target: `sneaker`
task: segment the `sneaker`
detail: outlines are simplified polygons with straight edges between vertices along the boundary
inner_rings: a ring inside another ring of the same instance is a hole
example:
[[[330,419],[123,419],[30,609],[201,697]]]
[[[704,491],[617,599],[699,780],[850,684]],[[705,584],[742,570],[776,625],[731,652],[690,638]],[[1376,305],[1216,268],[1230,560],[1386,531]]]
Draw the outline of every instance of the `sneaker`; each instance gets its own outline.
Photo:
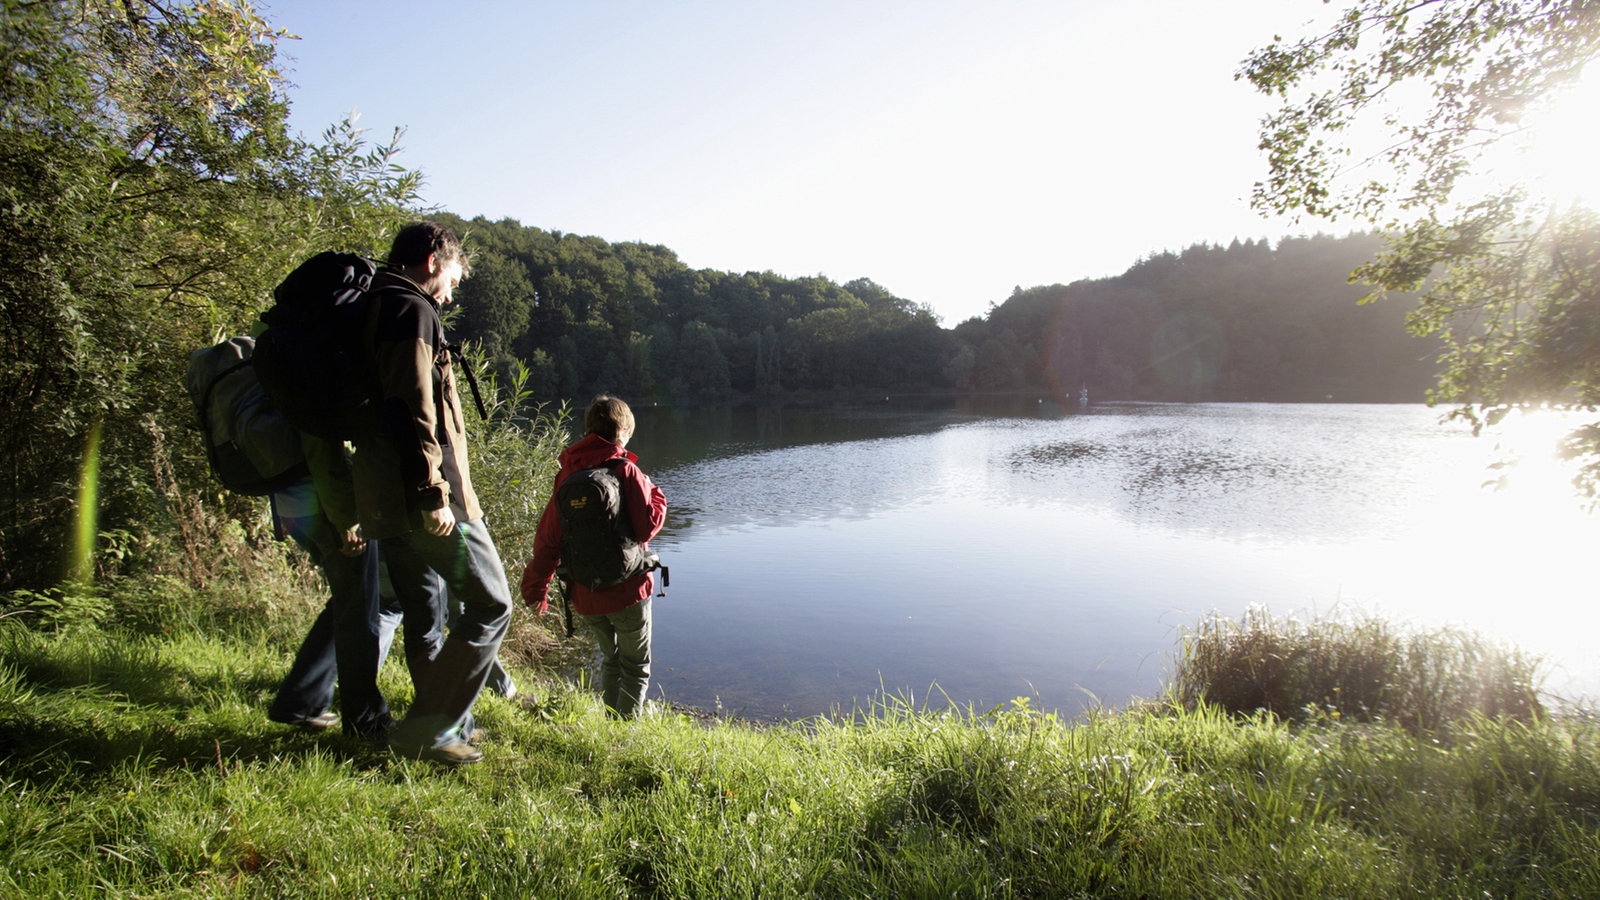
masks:
[[[486,730],[480,727],[474,727],[469,734],[463,735],[463,739],[470,745],[475,747],[481,744],[487,738],[487,734]]]
[[[314,716],[296,719],[282,719],[272,718],[271,720],[278,723],[298,728],[306,731],[317,732],[324,731],[339,723],[339,716],[331,711],[325,711]]]
[[[441,747],[424,749],[413,754],[418,758],[440,763],[451,767],[481,762],[484,754],[464,741],[456,741]]]

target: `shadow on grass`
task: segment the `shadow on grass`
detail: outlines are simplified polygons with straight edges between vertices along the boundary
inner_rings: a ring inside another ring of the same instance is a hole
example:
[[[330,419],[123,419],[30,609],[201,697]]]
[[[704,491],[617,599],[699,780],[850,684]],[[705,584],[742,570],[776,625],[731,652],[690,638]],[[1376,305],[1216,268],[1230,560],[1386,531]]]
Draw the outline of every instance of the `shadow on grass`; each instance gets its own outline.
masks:
[[[76,724],[9,716],[3,719],[4,734],[0,736],[0,769],[9,778],[40,785],[70,780],[86,785],[114,775],[130,763],[146,771],[222,769],[279,760],[292,755],[322,753],[360,769],[381,768],[391,759],[386,752],[366,742],[333,732],[314,735],[283,728],[280,733],[253,733],[206,727],[200,724],[154,726],[137,731],[102,731],[91,722]]]
[[[290,755],[320,752],[364,769],[380,765],[388,755],[364,740],[344,736],[337,728],[315,733],[270,722],[264,712],[277,683],[276,676],[264,667],[239,669],[165,655],[148,642],[132,641],[104,641],[74,646],[68,653],[47,642],[8,641],[0,711],[0,769],[7,777],[42,784],[68,779],[85,783],[112,776],[132,762],[144,770],[222,768],[274,760]]]

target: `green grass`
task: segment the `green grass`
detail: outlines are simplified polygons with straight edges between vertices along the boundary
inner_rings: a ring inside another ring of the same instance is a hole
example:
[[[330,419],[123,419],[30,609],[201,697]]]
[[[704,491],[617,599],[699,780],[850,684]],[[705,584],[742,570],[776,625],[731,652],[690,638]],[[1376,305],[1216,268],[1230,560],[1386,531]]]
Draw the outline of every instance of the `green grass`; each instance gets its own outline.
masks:
[[[479,700],[479,720],[490,732],[484,763],[454,771],[398,758],[334,734],[309,735],[268,723],[262,712],[292,652],[292,628],[178,628],[155,635],[76,615],[45,628],[35,616],[0,617],[0,896],[189,897],[1104,897],[1431,897],[1600,896],[1600,727],[1580,717],[1489,718],[1470,712],[1422,735],[1389,718],[1357,723],[1325,715],[1300,721],[1167,700],[1068,721],[1034,711],[1024,697],[993,711],[920,709],[891,697],[853,716],[761,727],[703,720],[665,710],[635,723],[609,720],[592,694],[526,670],[518,679],[544,702],[541,716],[492,696]],[[385,670],[385,689],[403,706],[410,692],[400,665]]]

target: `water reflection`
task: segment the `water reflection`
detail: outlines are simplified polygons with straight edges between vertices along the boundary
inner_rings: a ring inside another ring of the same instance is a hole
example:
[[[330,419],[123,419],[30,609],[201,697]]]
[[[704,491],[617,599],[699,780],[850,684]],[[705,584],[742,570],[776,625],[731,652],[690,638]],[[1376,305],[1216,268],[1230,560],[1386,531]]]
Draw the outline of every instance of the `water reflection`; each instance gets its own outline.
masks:
[[[890,397],[879,403],[757,403],[709,407],[646,407],[635,410],[638,426],[634,444],[660,468],[669,469],[681,465],[775,449],[932,433],[956,422],[1025,414],[1031,417],[1060,417],[1064,410],[1054,403],[1035,399]]]
[[[639,417],[638,435],[631,445],[660,484],[673,486],[667,535],[694,529],[740,528],[828,517],[851,518],[927,498],[926,473],[917,471],[922,459],[896,456],[907,451],[904,440],[932,435],[963,423],[983,420],[996,411],[1026,410],[1041,418],[1061,417],[1065,413],[1054,404],[1006,399],[985,401],[916,399],[875,405],[753,406],[673,410],[647,409]]]
[[[1573,638],[1600,623],[1575,620],[1561,599],[1600,532],[1559,483],[1497,496],[1479,490],[1493,447],[1418,406],[1101,405],[1080,413],[1036,401],[990,407],[921,405],[643,414],[634,446],[667,493],[674,514],[657,546],[673,567],[674,588],[657,613],[659,688],[676,700],[763,715],[807,715],[868,702],[880,690],[925,695],[935,683],[958,704],[991,705],[1024,693],[1065,712],[1157,691],[1181,629],[1212,608],[1229,613],[1260,602],[1281,610],[1357,605],[1424,622],[1452,619],[1560,657],[1579,682],[1599,672]]]
[[[1031,503],[1107,509],[1139,524],[1207,535],[1283,540],[1368,533],[1396,525],[1394,498],[1415,495],[1428,480],[1428,470],[1449,462],[1448,440],[1471,443],[1464,429],[1444,427],[1410,407],[1331,408],[1317,415],[1291,414],[1297,407],[1230,405],[1176,407],[1123,404],[1095,407],[1087,414],[985,419],[959,412],[867,416],[859,409],[809,409],[789,415],[768,414],[765,434],[758,442],[716,431],[714,421],[698,418],[700,459],[684,462],[687,444],[680,439],[665,456],[680,462],[656,468],[657,480],[674,488],[673,516],[667,532],[783,524],[819,518],[860,518],[898,507],[984,492],[989,502],[1009,505]]]
[[[1265,405],[1129,406],[1101,407],[1098,416],[1068,422],[1069,440],[1024,445],[1012,451],[1009,461],[1022,474],[1053,489],[1082,503],[1099,505],[1144,526],[1178,529],[1205,536],[1284,541],[1346,537],[1394,527],[1398,521],[1391,500],[1397,493],[1414,492],[1427,475],[1416,467],[1439,466],[1442,441],[1467,437],[1463,428],[1448,429],[1429,420],[1425,429],[1416,429],[1417,410],[1409,407],[1301,407]]]

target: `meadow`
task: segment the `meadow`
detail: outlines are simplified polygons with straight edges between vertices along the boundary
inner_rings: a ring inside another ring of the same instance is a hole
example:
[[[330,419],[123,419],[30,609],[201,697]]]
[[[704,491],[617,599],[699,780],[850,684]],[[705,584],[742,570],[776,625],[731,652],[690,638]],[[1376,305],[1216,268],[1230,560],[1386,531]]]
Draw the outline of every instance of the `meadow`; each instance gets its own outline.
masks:
[[[1462,634],[1398,636],[1378,622],[1292,623],[1262,615],[1200,624],[1185,637],[1186,664],[1165,696],[1068,720],[1032,709],[1026,696],[990,710],[936,708],[886,696],[869,707],[795,722],[741,722],[660,705],[639,721],[610,720],[586,685],[518,657],[524,700],[480,699],[486,762],[456,770],[400,758],[337,732],[306,733],[268,722],[262,713],[312,609],[253,591],[247,578],[202,591],[171,580],[127,581],[116,596],[11,595],[0,628],[0,895],[74,897],[756,897],[1191,897],[1600,896],[1600,725],[1580,711],[1501,703],[1527,694],[1537,663]],[[1436,675],[1434,692],[1379,690],[1340,706],[1347,685],[1409,676],[1418,666]],[[1269,692],[1231,708],[1206,699],[1224,680],[1272,682]],[[383,685],[402,710],[410,691],[401,665],[391,661]]]

